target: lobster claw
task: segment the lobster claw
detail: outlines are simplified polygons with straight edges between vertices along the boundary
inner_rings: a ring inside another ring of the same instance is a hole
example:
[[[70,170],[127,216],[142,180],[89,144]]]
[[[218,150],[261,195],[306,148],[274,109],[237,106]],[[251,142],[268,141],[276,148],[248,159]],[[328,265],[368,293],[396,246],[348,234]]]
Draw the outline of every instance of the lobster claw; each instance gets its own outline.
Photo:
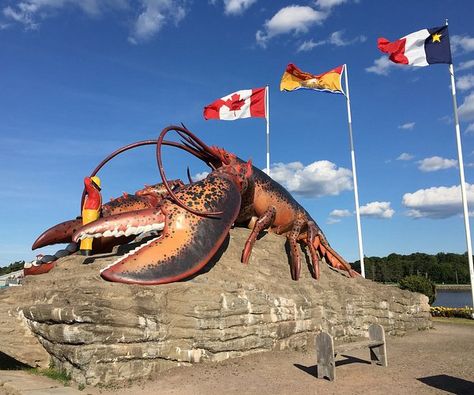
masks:
[[[32,250],[46,246],[54,244],[63,243],[70,243],[72,240],[72,236],[82,225],[82,219],[76,219],[74,220],[69,220],[58,224],[48,229],[41,234],[32,245]]]
[[[131,195],[124,193],[124,196],[117,199],[113,199],[108,203],[102,206],[101,210],[104,217],[108,217],[117,214],[137,210],[145,209],[156,206],[162,199],[164,194],[164,188],[159,188],[160,183],[140,191],[135,195]],[[82,218],[78,218],[62,222],[46,230],[37,238],[32,247],[33,250],[53,244],[64,243],[70,243],[74,234],[82,227]],[[113,238],[103,238],[94,242],[94,252],[106,252],[111,250],[115,245],[129,242],[131,239],[124,236],[119,239]],[[182,185],[181,180],[174,180],[172,185]]]
[[[160,236],[152,239],[122,257],[101,271],[101,277],[110,281],[134,284],[150,285],[174,282],[190,277],[204,267],[220,248],[239,212],[241,200],[240,193],[235,183],[225,178],[217,177],[209,177],[204,180],[196,183],[176,194],[182,202],[195,209],[201,209],[224,212],[219,218],[197,215],[190,212],[169,200],[165,200],[155,209],[142,210],[113,216],[98,220],[80,229],[74,236],[75,241],[87,237],[99,237],[122,233],[129,234],[136,231],[131,229],[164,229]]]
[[[66,243],[71,243],[73,239],[73,235],[82,227],[82,219],[76,219],[63,222],[52,227],[43,232],[32,245],[32,250],[55,244]],[[105,252],[110,252],[114,246],[130,242],[132,238],[124,236],[119,237],[105,237],[94,241],[94,250],[96,253]]]

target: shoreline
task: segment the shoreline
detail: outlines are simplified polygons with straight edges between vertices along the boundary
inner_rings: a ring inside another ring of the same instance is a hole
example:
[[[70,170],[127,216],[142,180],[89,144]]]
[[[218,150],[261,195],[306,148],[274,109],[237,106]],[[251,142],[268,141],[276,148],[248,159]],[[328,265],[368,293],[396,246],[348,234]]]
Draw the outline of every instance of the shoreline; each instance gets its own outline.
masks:
[[[470,291],[471,289],[471,285],[469,284],[435,284],[436,290],[440,290],[461,291]],[[399,283],[380,283],[388,286],[399,287]]]
[[[458,291],[460,292],[465,291],[469,291],[472,289],[471,288],[470,284],[435,284],[437,290],[441,290]]]

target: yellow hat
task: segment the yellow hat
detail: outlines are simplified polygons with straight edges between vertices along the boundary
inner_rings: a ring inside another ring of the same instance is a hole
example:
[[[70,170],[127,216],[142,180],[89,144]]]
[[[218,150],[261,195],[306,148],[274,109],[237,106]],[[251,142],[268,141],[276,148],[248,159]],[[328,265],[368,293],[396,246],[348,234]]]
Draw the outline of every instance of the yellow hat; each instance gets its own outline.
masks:
[[[99,177],[98,176],[95,176],[91,177],[91,179],[97,186],[101,187],[101,181]]]

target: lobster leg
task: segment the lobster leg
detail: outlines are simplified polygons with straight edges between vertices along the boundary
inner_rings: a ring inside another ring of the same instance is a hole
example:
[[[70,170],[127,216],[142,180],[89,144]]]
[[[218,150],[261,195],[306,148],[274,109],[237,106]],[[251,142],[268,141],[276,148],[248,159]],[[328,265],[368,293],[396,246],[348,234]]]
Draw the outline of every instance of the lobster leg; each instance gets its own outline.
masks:
[[[264,213],[263,215],[259,217],[255,224],[249,237],[246,242],[243,250],[241,259],[242,263],[247,264],[249,260],[252,250],[254,244],[260,232],[266,229],[272,225],[276,215],[276,209],[274,206],[270,206]]]
[[[350,277],[355,277],[359,274],[353,270],[349,264],[330,246],[325,237],[317,227],[314,222],[310,221],[308,223],[308,232],[313,232],[317,235],[314,240],[314,248],[320,251],[321,255],[325,257],[328,262],[333,267],[337,269],[347,271]]]
[[[289,242],[290,248],[290,263],[291,275],[293,280],[298,280],[300,276],[301,268],[301,263],[300,256],[298,248],[298,236],[300,235],[301,229],[305,222],[301,219],[297,219],[294,223],[292,228],[287,237]]]
[[[311,261],[313,268],[312,275],[314,279],[319,279],[320,275],[320,257],[318,251],[315,246],[317,235],[316,231],[314,226],[311,226],[308,222],[308,230],[307,234],[306,243],[309,249],[310,253]]]

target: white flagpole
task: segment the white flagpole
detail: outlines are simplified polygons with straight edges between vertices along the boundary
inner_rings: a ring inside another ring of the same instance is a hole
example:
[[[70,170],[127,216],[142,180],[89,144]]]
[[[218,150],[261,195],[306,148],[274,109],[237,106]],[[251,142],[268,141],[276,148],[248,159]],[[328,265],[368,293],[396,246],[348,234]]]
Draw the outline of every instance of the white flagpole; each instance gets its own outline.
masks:
[[[345,81],[346,91],[345,95],[347,100],[347,108],[348,118],[349,132],[351,155],[352,168],[354,188],[355,206],[356,212],[356,216],[358,239],[359,254],[360,260],[361,270],[361,274],[365,279],[365,273],[364,258],[362,238],[360,215],[359,203],[358,190],[356,168],[354,147],[353,143],[352,124],[350,98],[348,80],[348,73],[347,64],[344,65],[345,71]]]
[[[455,82],[454,67],[452,63],[449,66],[449,70],[451,81],[451,86],[453,102],[454,112],[455,129],[457,146],[461,188],[461,192],[463,209],[465,230],[466,238],[468,261],[470,274],[471,290],[472,304],[474,309],[474,268],[472,253],[472,245],[470,229],[468,204],[467,203],[467,196],[466,192],[464,170],[461,137],[458,113]],[[472,318],[474,318],[474,311],[473,309]],[[448,21],[446,18],[446,26],[448,25]]]
[[[267,148],[266,157],[266,172],[270,177],[270,142],[269,121],[269,87],[267,84],[265,91],[265,103],[266,125],[266,150]]]
[[[454,68],[452,63],[448,65],[451,79],[451,85],[453,101],[454,111],[455,129],[457,146],[459,169],[460,174],[461,192],[464,217],[464,221],[466,238],[468,259],[470,275],[472,302],[474,308],[474,269],[472,253],[472,246],[470,229],[469,216],[466,191],[464,171],[463,158],[461,140],[459,120],[457,108],[456,90],[455,85]],[[474,311],[471,317],[474,318]]]

